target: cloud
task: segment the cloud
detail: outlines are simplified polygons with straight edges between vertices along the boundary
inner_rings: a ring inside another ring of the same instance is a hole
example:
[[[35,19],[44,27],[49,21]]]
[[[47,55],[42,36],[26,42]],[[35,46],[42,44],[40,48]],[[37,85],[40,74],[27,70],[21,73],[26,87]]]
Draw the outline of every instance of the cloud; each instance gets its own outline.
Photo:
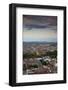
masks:
[[[30,42],[31,41],[42,41],[55,42],[57,41],[57,17],[55,16],[44,16],[30,15],[23,15],[23,25],[24,35],[23,33],[24,37],[23,35],[24,41]]]
[[[57,26],[57,17],[55,16],[44,16],[30,15],[23,15],[23,24],[24,28],[27,28],[28,30],[34,28],[50,28],[52,26]]]

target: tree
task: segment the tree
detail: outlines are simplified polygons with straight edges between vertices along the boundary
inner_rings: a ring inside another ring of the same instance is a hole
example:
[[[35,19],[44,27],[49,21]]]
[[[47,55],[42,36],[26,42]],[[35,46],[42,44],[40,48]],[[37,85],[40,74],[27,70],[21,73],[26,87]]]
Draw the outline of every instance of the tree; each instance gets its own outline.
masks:
[[[35,64],[33,65],[32,66],[32,67],[37,68],[39,67],[37,66],[39,65]]]

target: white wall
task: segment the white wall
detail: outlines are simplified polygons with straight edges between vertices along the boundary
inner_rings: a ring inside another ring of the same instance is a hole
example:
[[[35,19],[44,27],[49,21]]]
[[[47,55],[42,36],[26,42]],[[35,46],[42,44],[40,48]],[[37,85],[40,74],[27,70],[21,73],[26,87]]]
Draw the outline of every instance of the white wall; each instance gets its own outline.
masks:
[[[68,0],[0,0],[0,90],[6,90],[4,89],[8,90],[12,90],[13,88],[13,90],[17,89],[18,90],[23,90],[21,89],[25,90],[29,89],[27,90],[33,90],[37,89],[42,90],[40,89],[45,90],[45,89],[48,90],[52,90],[50,89],[54,90],[52,89],[59,90],[57,89],[62,90],[66,89],[65,90],[68,88],[68,82],[67,84],[63,84],[49,85],[34,86],[20,87],[13,87],[15,88],[8,86],[8,75],[9,65],[8,67],[9,63],[9,48],[8,50],[9,46],[9,41],[8,43],[9,39],[9,7],[8,7],[10,3],[18,3],[33,4],[37,4],[48,5],[52,5],[67,6],[68,8]],[[67,9],[67,13],[68,15],[68,11]],[[68,17],[67,20],[68,22]],[[67,64],[68,66],[68,61]],[[68,31],[67,32],[68,34]]]

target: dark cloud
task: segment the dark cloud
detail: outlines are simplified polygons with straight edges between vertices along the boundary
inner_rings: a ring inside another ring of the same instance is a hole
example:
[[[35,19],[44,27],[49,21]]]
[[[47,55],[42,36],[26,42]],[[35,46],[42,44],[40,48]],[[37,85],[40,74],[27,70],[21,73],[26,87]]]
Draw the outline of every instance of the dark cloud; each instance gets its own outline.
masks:
[[[24,28],[30,29],[35,28],[50,28],[51,26],[55,26],[56,28],[57,24],[57,16],[45,16],[31,15],[23,15],[23,24]]]

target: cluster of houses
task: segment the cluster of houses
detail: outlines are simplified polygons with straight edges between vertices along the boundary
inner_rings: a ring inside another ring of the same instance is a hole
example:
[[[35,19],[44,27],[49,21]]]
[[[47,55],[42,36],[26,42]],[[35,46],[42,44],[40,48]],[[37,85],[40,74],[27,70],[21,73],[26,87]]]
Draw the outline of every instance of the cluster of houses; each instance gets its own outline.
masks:
[[[23,71],[23,74],[38,74],[51,73],[57,73],[57,62],[56,58],[52,58],[52,59],[48,56],[44,56],[46,57],[38,58],[30,58],[27,60],[28,59],[24,59],[23,64],[23,69],[24,67]],[[41,61],[44,62],[48,62],[48,64],[46,65],[42,65]],[[30,67],[34,65],[35,65],[36,66],[37,64],[37,67]]]

